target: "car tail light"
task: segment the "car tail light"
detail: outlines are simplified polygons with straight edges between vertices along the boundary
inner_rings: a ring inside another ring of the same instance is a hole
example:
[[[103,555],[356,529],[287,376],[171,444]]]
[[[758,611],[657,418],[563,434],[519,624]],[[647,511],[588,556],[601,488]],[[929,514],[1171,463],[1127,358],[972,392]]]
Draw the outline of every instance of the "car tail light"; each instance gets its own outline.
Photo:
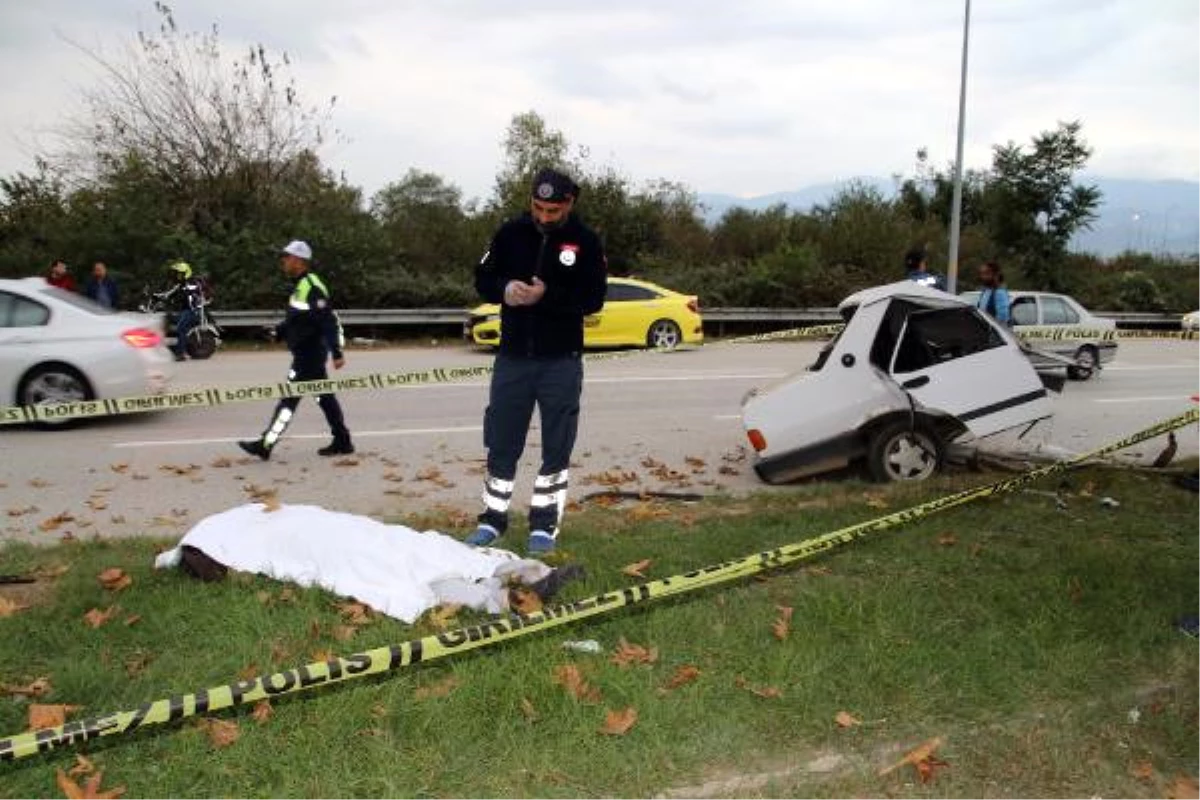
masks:
[[[752,429],[747,432],[749,441],[756,452],[761,452],[766,449],[767,445],[765,438],[759,429]]]
[[[699,313],[698,298],[693,296],[689,298],[687,304],[687,308],[693,313]]]
[[[122,332],[121,337],[126,343],[135,348],[139,349],[152,348],[157,346],[162,342],[162,337],[155,331],[145,328],[134,328]]]

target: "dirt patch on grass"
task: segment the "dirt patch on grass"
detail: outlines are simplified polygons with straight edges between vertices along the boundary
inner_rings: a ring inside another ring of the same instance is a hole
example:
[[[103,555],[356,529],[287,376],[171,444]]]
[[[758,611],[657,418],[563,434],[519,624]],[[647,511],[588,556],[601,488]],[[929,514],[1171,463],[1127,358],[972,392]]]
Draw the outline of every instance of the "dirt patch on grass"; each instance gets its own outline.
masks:
[[[54,580],[36,580],[29,583],[8,583],[0,584],[0,598],[24,608],[28,608],[52,604],[54,597],[56,585]]]

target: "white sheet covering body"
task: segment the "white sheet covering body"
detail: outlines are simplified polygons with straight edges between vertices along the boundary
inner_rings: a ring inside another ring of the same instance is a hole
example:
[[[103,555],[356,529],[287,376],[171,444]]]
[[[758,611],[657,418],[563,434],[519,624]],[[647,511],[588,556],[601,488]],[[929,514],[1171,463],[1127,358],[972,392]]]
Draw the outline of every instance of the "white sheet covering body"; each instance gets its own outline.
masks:
[[[385,614],[411,623],[427,610],[443,603],[457,603],[496,613],[507,608],[506,579],[512,574],[529,584],[546,576],[552,570],[540,561],[519,559],[514,553],[493,548],[473,548],[435,531],[420,532],[402,525],[390,525],[365,517],[304,505],[284,505],[269,513],[262,504],[248,504],[207,517],[195,525],[173,550],[159,555],[154,566],[161,568],[179,565],[182,545],[191,545],[232,570],[256,573],[306,586],[319,586],[337,594],[356,599]]]

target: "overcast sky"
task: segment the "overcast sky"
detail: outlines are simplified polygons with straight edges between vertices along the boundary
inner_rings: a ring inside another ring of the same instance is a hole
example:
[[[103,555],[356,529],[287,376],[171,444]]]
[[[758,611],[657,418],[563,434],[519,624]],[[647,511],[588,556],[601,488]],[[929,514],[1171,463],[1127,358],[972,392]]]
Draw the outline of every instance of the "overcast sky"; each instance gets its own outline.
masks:
[[[219,24],[222,43],[235,50],[253,41],[289,55],[304,99],[339,98],[333,122],[345,140],[322,151],[324,162],[370,193],[414,167],[440,174],[473,197],[489,194],[501,155],[500,139],[512,115],[532,108],[600,163],[615,166],[636,181],[667,177],[697,190],[746,196],[797,189],[812,183],[912,171],[915,150],[926,146],[936,164],[954,159],[963,0],[349,0],[177,0],[173,5],[180,27],[196,30]],[[1079,119],[1095,152],[1089,171],[1108,177],[1197,179],[1200,168],[1200,18],[1197,0],[974,0],[971,32],[966,165],[987,166],[992,144],[1028,138],[1062,120]],[[62,38],[112,50],[157,22],[150,3],[131,0],[0,0],[0,176],[29,167],[41,133],[75,111],[78,88],[95,79],[85,57]]]

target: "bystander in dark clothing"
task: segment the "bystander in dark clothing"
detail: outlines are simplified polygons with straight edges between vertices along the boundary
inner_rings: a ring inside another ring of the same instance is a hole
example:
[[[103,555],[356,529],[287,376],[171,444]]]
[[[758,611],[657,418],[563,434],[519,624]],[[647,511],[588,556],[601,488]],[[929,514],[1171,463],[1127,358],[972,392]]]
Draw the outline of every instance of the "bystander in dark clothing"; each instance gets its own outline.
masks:
[[[476,270],[476,288],[486,301],[501,304],[501,337],[484,418],[484,443],[487,450],[487,471],[483,491],[484,509],[478,519],[478,528],[466,541],[475,546],[487,546],[506,532],[517,464],[522,455],[534,409],[539,411],[542,438],[541,467],[535,479],[530,507],[528,551],[546,554],[554,549],[566,503],[569,464],[577,433],[583,378],[583,318],[602,309],[606,290],[606,261],[601,239],[572,212],[580,188],[569,176],[549,169],[540,171],[533,182],[530,211],[501,225]]]
[[[119,308],[119,294],[117,282],[108,273],[106,265],[98,260],[93,266],[92,275],[85,281],[83,294],[98,304],[115,310]]]
[[[998,321],[1006,325],[1011,325],[1010,300],[1001,269],[996,262],[990,261],[981,265],[978,273],[980,285],[980,292],[977,302],[976,307],[988,314]]]
[[[286,342],[292,355],[292,362],[288,377],[289,383],[328,379],[326,362],[331,356],[335,370],[345,365],[343,334],[339,320],[332,307],[330,293],[322,279],[310,270],[312,250],[304,241],[293,241],[283,249],[281,262],[284,272],[294,281],[285,319],[277,328],[276,335]],[[301,397],[285,397],[279,401],[264,433],[258,439],[238,441],[239,446],[245,451],[266,460],[291,422]],[[330,428],[333,438],[331,444],[318,450],[319,455],[328,456],[353,453],[354,449],[339,401],[333,393],[317,395],[317,401]]]
[[[920,248],[914,248],[905,255],[906,278],[919,284],[945,291],[946,287],[944,276],[928,271],[928,256],[925,250]]]

